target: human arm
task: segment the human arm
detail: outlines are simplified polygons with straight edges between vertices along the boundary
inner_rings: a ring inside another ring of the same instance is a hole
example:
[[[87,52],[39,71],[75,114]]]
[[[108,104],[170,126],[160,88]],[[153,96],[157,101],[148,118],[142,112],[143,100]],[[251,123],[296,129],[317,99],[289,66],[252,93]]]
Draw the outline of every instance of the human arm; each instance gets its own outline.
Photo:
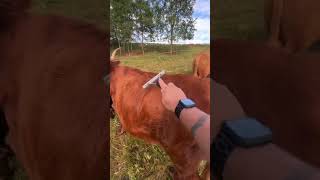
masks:
[[[239,179],[254,180],[258,179],[263,180],[267,180],[271,179],[278,180],[294,180],[305,179],[307,180],[320,179],[318,169],[310,166],[275,145],[271,143],[269,144],[246,149],[244,148],[236,147],[226,161],[223,176],[224,174],[224,179]],[[212,91],[214,92],[213,105],[213,127],[211,132],[213,140],[219,131],[222,124],[225,120],[235,119],[247,117],[237,99],[233,95],[226,87],[216,83],[213,81]]]
[[[202,111],[196,107],[191,108],[185,108],[181,111],[180,116],[180,122],[189,130],[190,130],[201,150],[204,155],[205,160],[210,161],[210,116]],[[181,89],[177,87],[172,83],[165,84],[160,78],[159,83],[161,88],[162,96],[162,102],[166,109],[172,112],[174,112],[177,105],[180,100],[186,98],[185,93]]]

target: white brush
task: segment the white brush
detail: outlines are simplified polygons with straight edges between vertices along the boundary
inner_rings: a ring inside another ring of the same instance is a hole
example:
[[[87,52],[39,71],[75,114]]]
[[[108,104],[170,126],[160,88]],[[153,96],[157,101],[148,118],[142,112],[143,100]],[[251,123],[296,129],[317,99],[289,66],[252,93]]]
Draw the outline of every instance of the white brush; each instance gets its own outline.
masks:
[[[145,89],[149,87],[150,85],[154,85],[154,84],[159,86],[158,82],[159,78],[160,78],[165,74],[165,70],[162,70],[162,71],[147,82],[143,85],[143,89]]]

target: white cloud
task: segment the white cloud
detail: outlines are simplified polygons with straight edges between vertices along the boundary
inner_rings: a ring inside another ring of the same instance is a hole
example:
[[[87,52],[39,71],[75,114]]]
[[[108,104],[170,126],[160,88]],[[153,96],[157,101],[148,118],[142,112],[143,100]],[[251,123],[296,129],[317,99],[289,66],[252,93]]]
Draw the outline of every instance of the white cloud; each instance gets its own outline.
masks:
[[[191,40],[187,40],[178,42],[178,43],[195,44],[209,44],[210,42],[210,0],[197,0],[194,7],[194,17],[197,18],[195,25],[195,29],[196,29],[194,36],[195,37]]]
[[[210,43],[210,18],[205,18],[203,19],[197,19],[195,27],[197,30],[195,34],[195,35],[194,39],[202,41],[204,43]]]
[[[187,40],[178,42],[178,43],[189,44],[209,44],[210,42],[210,20],[209,18],[205,18],[201,19],[199,17],[196,21],[195,27],[196,29],[194,36],[195,37],[191,40]]]

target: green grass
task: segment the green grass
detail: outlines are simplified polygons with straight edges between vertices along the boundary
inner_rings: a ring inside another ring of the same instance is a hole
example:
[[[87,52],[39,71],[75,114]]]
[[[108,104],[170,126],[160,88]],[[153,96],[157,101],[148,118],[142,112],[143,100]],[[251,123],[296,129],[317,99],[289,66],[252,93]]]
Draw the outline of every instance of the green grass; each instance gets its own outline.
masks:
[[[191,46],[185,45],[180,45],[176,47],[177,53],[178,54],[172,55],[163,52],[169,52],[169,47],[163,48],[162,46],[161,51],[156,51],[152,45],[149,45],[149,48],[146,48],[146,54],[143,56],[123,56],[119,57],[121,64],[141,69],[146,71],[155,72],[159,72],[164,69],[165,69],[167,73],[171,74],[180,73],[187,74],[192,72],[192,65],[193,57],[198,53],[207,49],[209,49],[209,45],[195,45]],[[140,51],[139,49],[135,49],[135,51]],[[153,46],[159,46],[158,44]]]
[[[118,137],[116,133],[119,127],[119,120],[116,118],[111,120],[110,143],[111,150],[110,151],[110,168],[111,179],[117,180],[122,179],[138,180],[143,179],[169,179],[171,178],[169,169],[167,168],[173,164],[162,148],[156,145],[146,144],[141,140],[134,137],[127,133]],[[180,47],[181,51],[177,51],[177,55],[168,55],[155,51],[150,47],[151,51],[146,53],[145,56],[121,57],[119,58],[122,64],[125,65],[156,73],[164,69],[169,73],[174,74],[190,74],[192,71],[192,61],[194,56],[198,53],[209,48],[209,46],[189,46],[185,45]]]
[[[243,39],[255,39],[260,40],[265,39],[266,35],[264,24],[264,0],[240,0],[242,1],[236,0],[220,0],[215,1],[214,8],[215,13],[213,22],[214,32],[214,38],[220,38]]]

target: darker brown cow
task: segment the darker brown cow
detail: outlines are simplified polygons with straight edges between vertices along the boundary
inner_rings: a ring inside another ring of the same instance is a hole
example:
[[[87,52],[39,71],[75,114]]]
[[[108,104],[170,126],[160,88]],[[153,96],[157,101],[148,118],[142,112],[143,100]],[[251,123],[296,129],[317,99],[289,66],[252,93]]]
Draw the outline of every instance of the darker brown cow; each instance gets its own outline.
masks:
[[[179,122],[174,113],[170,112],[164,108],[161,102],[161,95],[160,88],[153,86],[143,90],[142,85],[156,75],[155,73],[146,72],[136,69],[124,66],[115,65],[114,61],[111,69],[110,94],[113,102],[113,106],[125,131],[148,142],[161,145],[168,154],[175,165],[176,170],[175,179],[198,179],[197,170],[199,163],[202,158],[201,153],[198,146],[188,130]],[[186,95],[195,101],[198,107],[207,113],[210,113],[210,80],[207,78],[199,79],[189,75],[164,75],[162,79],[166,82],[172,82],[182,89]]]
[[[265,0],[265,15],[266,25],[269,32],[269,43],[277,47],[284,47],[291,52],[301,51],[310,48],[315,42],[320,40],[320,26],[319,22],[320,16],[320,2],[317,0]]]
[[[320,136],[320,94],[320,73],[319,69],[320,65],[319,59],[320,55],[315,53],[311,54],[297,54],[293,55],[279,49],[269,47],[261,43],[216,39],[213,43],[213,63],[214,79],[228,87],[234,94],[239,101],[248,116],[254,117],[266,124],[273,130],[274,138],[274,143],[285,149],[305,161],[320,167],[320,146],[319,142]]]
[[[106,61],[108,48],[106,32],[94,28],[95,26],[78,21],[52,15],[38,15],[25,12],[22,8],[26,7],[27,1],[20,0],[0,0],[0,107],[4,113],[9,129],[6,139],[8,143],[25,169],[30,180],[73,180],[106,179],[109,165],[107,159],[109,146],[108,141],[108,131],[106,119],[109,115],[107,108],[109,103],[107,97],[107,89],[102,79],[107,73],[109,65]]]
[[[210,51],[208,50],[203,52],[202,52],[195,57],[193,61],[193,75],[196,77],[202,78],[209,77],[210,73]]]

